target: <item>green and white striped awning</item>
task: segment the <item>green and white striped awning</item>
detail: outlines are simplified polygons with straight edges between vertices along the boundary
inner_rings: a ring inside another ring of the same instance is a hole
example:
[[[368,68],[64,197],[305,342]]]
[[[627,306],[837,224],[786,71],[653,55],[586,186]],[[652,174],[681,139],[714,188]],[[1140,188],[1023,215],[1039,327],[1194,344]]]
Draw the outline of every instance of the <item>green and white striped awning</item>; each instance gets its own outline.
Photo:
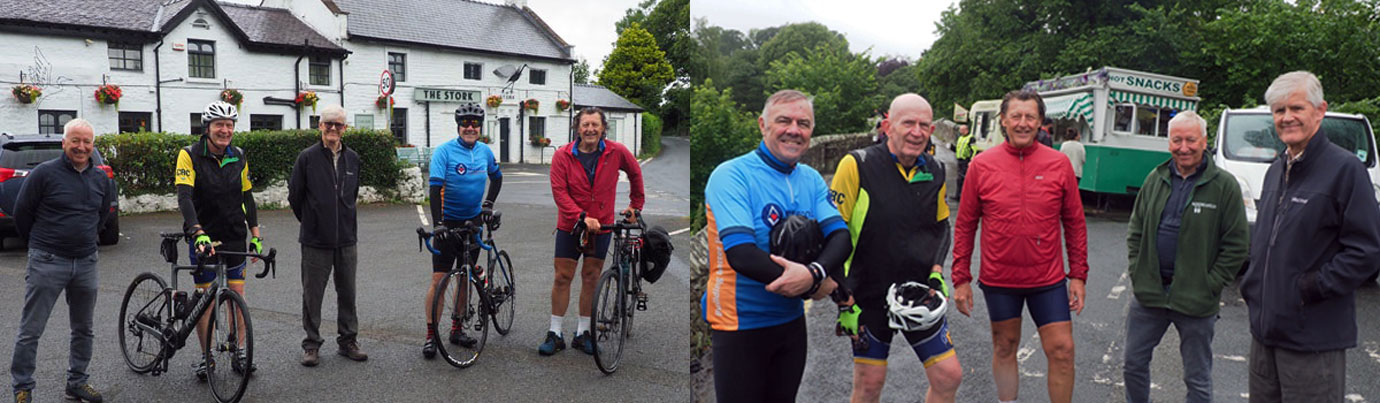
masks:
[[[1115,91],[1111,91],[1109,95],[1111,103],[1130,103],[1154,106],[1179,110],[1196,110],[1196,101],[1187,100],[1144,94]]]
[[[1084,92],[1044,98],[1046,109],[1046,117],[1053,119],[1077,119],[1080,117],[1084,118],[1090,125],[1093,121],[1093,94],[1090,92]]]

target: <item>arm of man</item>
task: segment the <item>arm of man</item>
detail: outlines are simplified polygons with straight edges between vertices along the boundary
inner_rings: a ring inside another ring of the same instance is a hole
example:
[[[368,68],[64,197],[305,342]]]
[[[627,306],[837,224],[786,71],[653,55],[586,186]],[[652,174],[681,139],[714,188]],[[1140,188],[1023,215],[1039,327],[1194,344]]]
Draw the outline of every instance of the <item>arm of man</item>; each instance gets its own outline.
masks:
[[[1338,238],[1341,248],[1329,261],[1324,263],[1318,270],[1306,272],[1297,281],[1303,303],[1312,303],[1351,293],[1378,270],[1373,257],[1380,253],[1380,211],[1367,175],[1359,165],[1355,165],[1355,169],[1348,168],[1338,182],[1346,189],[1339,197],[1343,203],[1338,215],[1341,219]]]
[[[247,161],[241,171],[241,190],[243,194],[243,207],[247,224],[250,229],[252,237],[259,237],[257,219],[257,206],[252,193],[252,183],[249,178],[249,170]]]
[[[754,219],[748,194],[749,185],[745,179],[721,166],[711,173],[705,189],[705,207],[708,224],[712,226],[718,237],[728,264],[734,271],[762,284],[769,284],[782,274],[783,268],[772,261],[768,252],[758,247],[754,239]]]
[[[1086,220],[1076,178],[1069,162],[1065,159],[1058,165],[1065,179],[1062,202],[1061,215],[1069,264],[1068,278],[1086,282],[1089,267],[1087,259],[1087,237]]]
[[[579,165],[568,153],[558,152],[553,156],[550,172],[550,180],[553,198],[558,209],[559,221],[577,221],[579,215],[583,210],[569,194],[567,181],[572,169],[583,169],[573,165]],[[583,171],[578,174],[584,175]]]
[[[443,218],[444,194],[445,176],[449,171],[448,164],[445,153],[433,153],[429,168],[429,187],[428,191],[432,222],[433,225],[439,225]]]
[[[644,184],[642,172],[640,165],[635,156],[625,148],[623,150],[623,165],[622,169],[627,175],[630,185],[629,196],[630,202],[629,207],[638,210],[643,209],[645,202]]]
[[[177,197],[179,210],[184,220],[184,228],[189,234],[193,234],[201,230],[197,217],[196,209],[192,200],[195,186],[195,172],[190,155],[186,149],[178,150],[178,155],[175,170],[175,185],[177,189]]]
[[[308,188],[306,182],[307,178],[306,167],[307,151],[303,150],[299,155],[295,162],[289,177],[288,186],[289,193],[288,198],[289,204],[297,220],[300,222],[302,217],[302,212]]]
[[[1144,200],[1144,192],[1138,194],[1134,200],[1128,225],[1127,240],[1128,260],[1127,273],[1128,275],[1136,269],[1136,265],[1140,255],[1140,246],[1142,238],[1144,235],[1144,223],[1142,222],[1145,217],[1148,201]],[[1142,184],[1141,189],[1149,189],[1155,179],[1155,174],[1153,171],[1147,175]]]
[[[22,240],[28,241],[34,222],[34,214],[41,201],[43,193],[46,188],[46,170],[40,169],[34,169],[26,178],[19,191],[15,204],[15,211],[10,215],[15,218],[16,227]]]
[[[118,198],[117,189],[113,180],[109,180],[102,174],[101,180],[105,190],[101,206],[99,224],[97,228],[105,228],[108,223],[118,212],[112,211],[110,206],[116,202]]]
[[[962,189],[961,198],[963,202],[959,204],[959,211],[954,224],[954,234],[953,261],[951,269],[951,279],[955,288],[968,284],[973,279],[970,269],[974,247],[974,239],[980,218],[983,213],[979,190],[983,185],[985,166],[974,161],[970,165],[965,178],[965,183]]]
[[[495,201],[499,194],[502,186],[503,176],[500,167],[491,151],[488,156],[488,176],[489,180],[488,191],[486,195],[486,199],[490,205]]]
[[[1244,203],[1240,188],[1230,177],[1224,186],[1225,194],[1222,200],[1217,201],[1222,210],[1219,226],[1221,230],[1219,235],[1220,241],[1217,257],[1209,277],[1217,280],[1216,289],[1220,290],[1228,285],[1236,278],[1237,274],[1249,255],[1249,225],[1246,219]]]
[[[784,270],[781,278],[768,285],[767,290],[786,296],[796,296],[809,291],[815,284],[815,278],[804,265],[819,264],[826,274],[818,289],[810,298],[820,298],[830,293],[837,285],[837,279],[843,279],[843,264],[852,252],[851,238],[846,225],[831,199],[830,190],[817,172],[810,170],[814,177],[810,182],[819,186],[813,191],[813,214],[817,218],[821,232],[825,239],[823,248],[814,262],[789,262],[784,259],[775,259],[778,264],[784,264]]]

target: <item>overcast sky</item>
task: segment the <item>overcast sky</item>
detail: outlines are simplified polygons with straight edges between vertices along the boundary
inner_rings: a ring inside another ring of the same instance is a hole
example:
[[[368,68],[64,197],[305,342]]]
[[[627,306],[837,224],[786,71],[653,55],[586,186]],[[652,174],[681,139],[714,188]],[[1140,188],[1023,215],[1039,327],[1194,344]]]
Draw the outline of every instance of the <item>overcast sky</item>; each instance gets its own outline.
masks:
[[[707,18],[709,24],[738,30],[747,33],[750,29],[771,27],[791,23],[815,21],[845,35],[853,52],[860,52],[871,47],[871,56],[896,55],[916,60],[936,39],[936,25],[942,12],[954,4],[955,0],[764,0],[691,0],[692,26],[694,19]]]

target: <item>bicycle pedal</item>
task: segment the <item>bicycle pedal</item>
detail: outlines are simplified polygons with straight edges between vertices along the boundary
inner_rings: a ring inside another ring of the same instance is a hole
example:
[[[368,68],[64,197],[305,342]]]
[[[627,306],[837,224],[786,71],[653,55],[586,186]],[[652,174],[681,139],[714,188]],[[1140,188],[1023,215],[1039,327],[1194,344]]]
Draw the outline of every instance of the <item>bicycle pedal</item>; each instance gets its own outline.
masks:
[[[636,310],[639,311],[646,311],[647,309],[647,302],[644,298],[637,300],[636,306]]]

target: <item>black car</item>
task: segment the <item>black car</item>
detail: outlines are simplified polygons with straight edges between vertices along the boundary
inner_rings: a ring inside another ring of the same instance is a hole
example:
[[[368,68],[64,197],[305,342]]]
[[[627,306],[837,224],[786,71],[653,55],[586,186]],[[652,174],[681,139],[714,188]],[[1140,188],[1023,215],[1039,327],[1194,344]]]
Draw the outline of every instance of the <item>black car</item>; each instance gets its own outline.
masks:
[[[57,158],[62,154],[62,134],[15,135],[6,133],[0,135],[0,247],[3,247],[3,237],[18,237],[16,224],[12,214],[20,189],[30,170],[43,162]],[[110,215],[106,225],[99,234],[99,245],[113,245],[119,241],[118,200],[111,204],[107,213]],[[118,194],[118,185],[115,181],[113,171],[99,151],[93,150],[92,163],[98,168],[104,170]]]

